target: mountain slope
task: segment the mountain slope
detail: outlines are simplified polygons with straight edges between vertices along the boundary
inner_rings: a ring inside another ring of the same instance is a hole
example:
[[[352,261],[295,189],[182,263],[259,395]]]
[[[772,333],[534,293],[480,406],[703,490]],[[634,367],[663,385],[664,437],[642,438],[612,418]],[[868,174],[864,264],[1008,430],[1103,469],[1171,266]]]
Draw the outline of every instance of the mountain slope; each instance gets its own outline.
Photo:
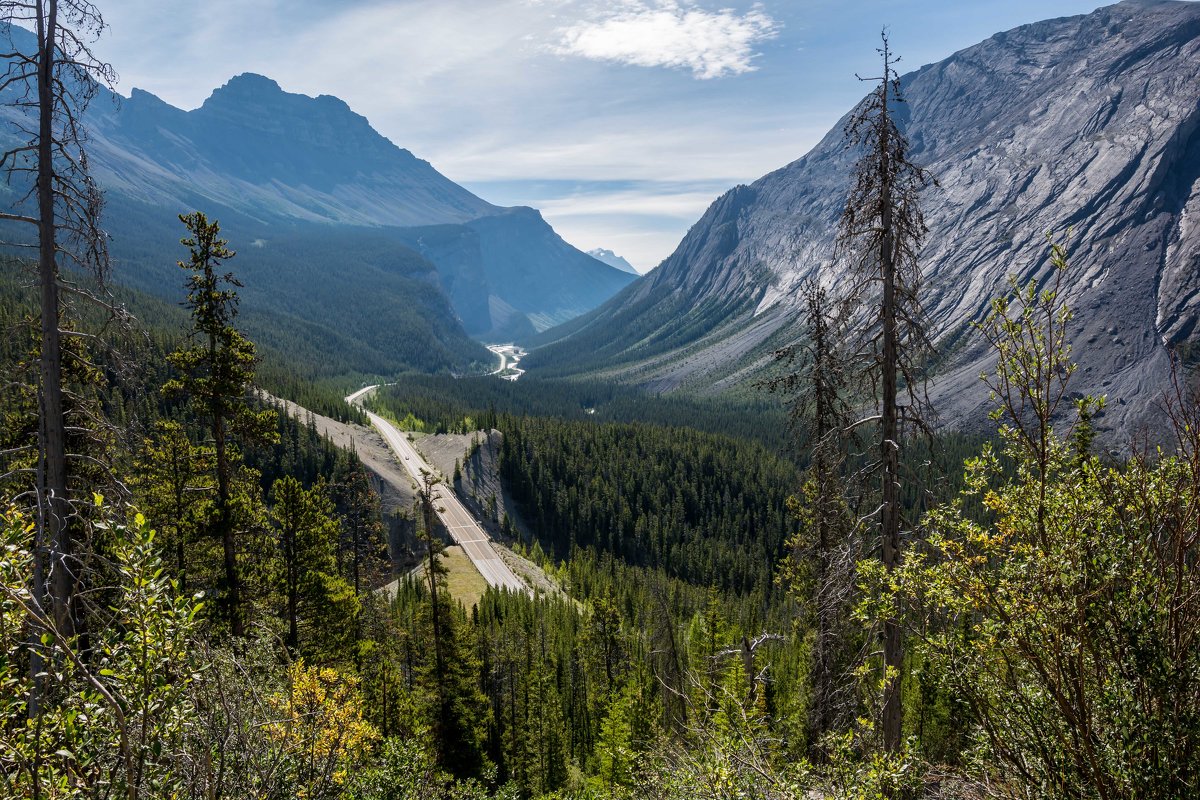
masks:
[[[102,89],[86,114],[91,172],[105,190],[115,279],[169,298],[179,290],[172,266],[180,254],[178,213],[199,209],[220,220],[233,246],[241,252],[238,270],[286,256],[292,268],[271,271],[271,286],[247,286],[243,294],[245,314],[300,315],[297,320],[329,330],[328,342],[342,341],[349,326],[381,345],[401,329],[411,333],[400,364],[409,368],[462,370],[491,362],[491,355],[467,338],[512,333],[527,335],[595,307],[633,279],[569,246],[534,210],[500,208],[484,201],[373,130],[368,122],[336,97],[290,94],[264,76],[243,74],[218,89],[199,108],[185,112],[140,89],[124,100]],[[11,105],[16,87],[0,92],[0,140],[13,142],[22,112]],[[420,234],[437,225],[441,242],[457,240],[455,247],[426,246]],[[19,28],[6,29],[17,49],[27,46],[30,35]],[[422,264],[400,278],[386,263]],[[390,349],[371,361],[395,364],[398,351]],[[11,184],[4,191],[12,204],[24,191]],[[363,316],[363,305],[381,305],[376,314]],[[315,242],[336,243],[336,247],[307,246]]]
[[[974,414],[987,398],[976,377],[991,357],[976,338],[963,335],[1011,274],[1043,280],[1047,273],[1045,234],[1072,228],[1068,300],[1076,312],[1072,354],[1081,367],[1074,389],[1112,396],[1105,425],[1128,432],[1148,418],[1170,371],[1168,347],[1193,341],[1200,293],[1200,65],[1200,3],[1140,1],[1105,7],[1089,15],[1045,21],[1011,30],[902,78],[907,101],[899,121],[911,140],[913,161],[929,168],[941,183],[922,197],[931,231],[922,258],[929,325],[944,357],[933,395],[948,422]],[[738,187],[716,200],[664,264],[593,313],[539,339],[550,344],[526,358],[528,368],[554,374],[601,370],[662,388],[728,388],[765,363],[773,346],[789,338],[799,314],[796,288],[809,275],[835,288],[846,267],[834,260],[833,244],[855,154],[844,148],[841,122],[808,155],[746,187]],[[703,317],[682,342],[670,318],[679,312]]]
[[[567,245],[534,210],[496,208],[438,173],[432,166],[381,136],[339,99],[328,96],[312,97],[284,92],[273,80],[251,73],[236,76],[193,111],[182,111],[139,89],[120,104],[96,102],[89,115],[94,173],[116,203],[131,202],[172,211],[185,207],[228,209],[273,231],[307,223],[325,223],[339,226],[423,229],[390,234],[437,266],[437,277],[468,334],[485,335],[501,330],[540,330],[594,308],[633,279]],[[432,246],[421,238],[429,226],[470,226],[441,232]],[[353,235],[335,234],[353,251]],[[365,231],[368,241],[379,236]]]
[[[389,142],[339,99],[325,95],[314,98],[284,92],[273,80],[257,75],[243,73],[219,88],[197,109],[184,112],[137,88],[119,104],[94,102],[88,120],[92,130],[94,169],[98,181],[109,191],[155,205],[170,204],[186,192],[204,202],[217,203],[256,218],[398,226],[461,222],[500,211],[438,173],[431,165]]]

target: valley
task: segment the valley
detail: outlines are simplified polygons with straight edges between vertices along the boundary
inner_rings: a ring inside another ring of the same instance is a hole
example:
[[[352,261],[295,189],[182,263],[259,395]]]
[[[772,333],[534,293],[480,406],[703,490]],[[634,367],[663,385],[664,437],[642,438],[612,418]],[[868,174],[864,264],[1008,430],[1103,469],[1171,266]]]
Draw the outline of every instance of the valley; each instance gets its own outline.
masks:
[[[1200,0],[1082,0],[981,4],[920,0],[884,21],[874,5],[698,0],[297,4],[245,0],[226,9],[113,0],[0,3],[0,164],[0,701],[0,797],[213,800],[1135,800],[1200,794],[1200,349]]]
[[[525,371],[517,366],[528,353],[522,348],[513,344],[507,345],[489,345],[488,349],[498,356],[500,360],[500,365],[492,374],[506,380],[516,381]]]

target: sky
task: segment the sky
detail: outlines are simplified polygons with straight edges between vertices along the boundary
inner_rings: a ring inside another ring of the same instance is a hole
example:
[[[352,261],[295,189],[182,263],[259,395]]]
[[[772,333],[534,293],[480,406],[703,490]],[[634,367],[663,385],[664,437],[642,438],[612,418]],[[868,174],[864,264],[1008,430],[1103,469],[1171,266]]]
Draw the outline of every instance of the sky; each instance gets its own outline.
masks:
[[[804,155],[867,90],[854,74],[875,75],[880,31],[886,26],[902,72],[932,64],[997,32],[1042,19],[1086,13],[1107,3],[1085,0],[461,0],[99,0],[109,27],[95,51],[115,66],[121,95],[140,87],[183,109],[195,108],[232,76],[251,71],[273,77],[285,91],[339,96],[383,134],[493,204],[535,206],[565,239],[581,249],[610,248],[645,273],[666,257],[717,196],[739,183],[748,183]]]

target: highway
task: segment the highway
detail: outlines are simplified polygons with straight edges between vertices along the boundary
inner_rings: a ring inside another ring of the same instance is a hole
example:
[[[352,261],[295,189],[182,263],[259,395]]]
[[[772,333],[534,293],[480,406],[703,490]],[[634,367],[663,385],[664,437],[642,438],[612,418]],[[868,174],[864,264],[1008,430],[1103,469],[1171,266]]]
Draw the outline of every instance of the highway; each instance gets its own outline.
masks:
[[[497,554],[487,533],[462,504],[450,488],[440,485],[436,490],[438,497],[436,505],[437,514],[455,542],[461,547],[490,586],[524,592],[530,591],[526,585]],[[362,409],[388,445],[396,455],[399,462],[418,486],[422,486],[422,471],[435,472],[424,460],[402,432],[385,419],[369,411]],[[362,407],[358,402],[364,394],[378,387],[369,386],[346,397],[348,403]]]

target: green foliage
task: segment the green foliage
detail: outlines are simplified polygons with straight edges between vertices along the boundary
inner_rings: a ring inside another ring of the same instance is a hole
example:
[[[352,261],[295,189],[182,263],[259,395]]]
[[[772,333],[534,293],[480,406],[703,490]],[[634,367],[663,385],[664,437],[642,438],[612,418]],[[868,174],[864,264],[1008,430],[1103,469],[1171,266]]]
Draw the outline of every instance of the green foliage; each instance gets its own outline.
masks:
[[[608,381],[547,380],[527,374],[518,381],[499,380],[486,376],[454,377],[410,374],[397,377],[394,383],[380,388],[369,400],[375,410],[402,421],[413,429],[433,433],[469,433],[498,427],[500,416],[509,415],[614,422],[640,422],[672,427],[681,427],[761,442],[768,448],[783,449],[790,445],[786,433],[785,415],[776,403],[759,398],[748,400],[691,397],[683,394],[656,395]]]
[[[193,722],[190,688],[198,676],[187,645],[195,630],[199,602],[181,595],[176,584],[166,577],[154,544],[154,533],[139,514],[132,523],[106,522],[114,575],[120,590],[120,604],[92,621],[88,641],[61,636],[28,589],[32,566],[32,525],[18,512],[9,510],[0,523],[0,727],[0,785],[6,797],[92,797],[97,790],[126,798],[171,796],[183,783],[180,768],[185,736]],[[31,659],[42,665],[40,674],[31,677]],[[28,638],[33,628],[45,631],[37,641]]]
[[[439,283],[436,267],[414,249],[405,229],[331,225],[323,223],[265,223],[219,205],[210,205],[228,239],[239,244],[243,330],[256,342],[264,356],[264,376],[275,393],[299,401],[299,397],[282,390],[306,383],[340,383],[416,370],[426,372],[484,370],[493,359],[483,346],[469,339]],[[117,244],[114,252],[122,266],[115,278],[123,287],[174,302],[172,269],[176,219],[167,210],[114,196],[106,215],[106,228]]]
[[[1200,779],[1200,580],[1195,568],[1200,551],[1194,532],[1196,508],[1200,507],[1200,451],[1196,447],[1196,406],[1181,399],[1171,405],[1181,435],[1179,453],[1110,464],[1079,450],[1079,442],[1054,430],[1072,371],[1064,330],[1071,317],[1056,293],[1066,260],[1056,244],[1051,252],[1059,277],[1047,288],[1013,286],[1014,298],[997,301],[982,328],[1001,355],[991,378],[1002,420],[1000,448],[987,447],[967,464],[966,497],[980,498],[988,514],[977,519],[965,515],[961,500],[944,505],[928,515],[926,547],[909,555],[890,588],[874,577],[882,605],[910,604],[922,612],[918,644],[923,658],[978,722],[982,771],[1000,794],[1013,797],[1080,798],[1184,797],[1194,793]],[[1002,469],[1004,460],[1016,464],[1015,473]]]
[[[419,730],[414,735],[389,739],[384,743],[379,763],[355,776],[348,787],[347,800],[411,800],[416,797],[425,800],[517,800],[522,796],[516,787],[509,785],[495,793],[488,792],[485,787],[473,779],[459,780],[437,766],[437,753],[427,730]]]
[[[244,635],[245,626],[235,513],[238,503],[232,492],[235,469],[239,461],[230,440],[234,434],[251,441],[269,436],[274,422],[273,411],[253,411],[246,398],[254,376],[255,346],[232,325],[237,309],[238,295],[233,288],[241,285],[231,273],[217,274],[222,263],[235,255],[220,236],[219,224],[198,211],[178,217],[191,235],[180,240],[190,251],[189,262],[177,261],[179,267],[189,271],[186,305],[191,314],[193,344],[174,350],[167,359],[179,373],[164,384],[163,392],[186,396],[197,414],[207,422],[213,443],[216,492],[210,524],[211,533],[222,541],[224,577],[220,599],[235,635]]]
[[[613,553],[632,565],[660,568],[695,585],[719,587],[742,593],[772,591],[772,574],[794,525],[786,508],[786,490],[798,482],[794,468],[761,447],[682,428],[509,418],[499,421],[505,435],[500,459],[501,474],[539,539],[563,558],[579,547]]]
[[[438,596],[436,609],[431,603],[423,605],[417,619],[417,624],[425,628],[428,654],[417,662],[417,684],[426,703],[426,718],[437,746],[440,762],[444,768],[461,777],[478,778],[485,766],[484,747],[489,708],[479,685],[480,662],[471,640],[471,630],[461,607],[452,606],[447,593]],[[435,613],[439,619],[436,632],[432,624]]]
[[[321,482],[306,490],[296,478],[290,476],[277,479],[270,492],[271,517],[278,539],[281,556],[282,614],[287,623],[286,645],[292,653],[304,653],[325,663],[349,650],[358,614],[358,605],[353,593],[338,573],[335,554],[340,532],[332,501],[325,486]]]
[[[191,544],[207,526],[215,489],[212,478],[213,454],[211,448],[193,445],[184,427],[175,421],[160,420],[155,426],[152,437],[147,439],[136,463],[133,481],[144,511],[151,519],[159,520],[159,530],[165,533],[163,546],[175,552],[175,576],[182,582],[186,582],[188,553]]]
[[[238,297],[234,288],[242,285],[231,272],[217,273],[221,264],[235,255],[227,246],[227,241],[219,237],[220,229],[216,220],[210,223],[201,211],[179,217],[191,234],[180,241],[191,250],[188,262],[177,262],[181,268],[189,271],[186,307],[191,311],[194,343],[169,354],[168,361],[180,374],[163,385],[164,392],[185,394],[199,413],[212,420],[218,448],[223,444],[224,426],[251,439],[263,436],[274,422],[273,413],[252,411],[245,398],[253,380],[256,357],[254,345],[232,325],[237,312]]]

